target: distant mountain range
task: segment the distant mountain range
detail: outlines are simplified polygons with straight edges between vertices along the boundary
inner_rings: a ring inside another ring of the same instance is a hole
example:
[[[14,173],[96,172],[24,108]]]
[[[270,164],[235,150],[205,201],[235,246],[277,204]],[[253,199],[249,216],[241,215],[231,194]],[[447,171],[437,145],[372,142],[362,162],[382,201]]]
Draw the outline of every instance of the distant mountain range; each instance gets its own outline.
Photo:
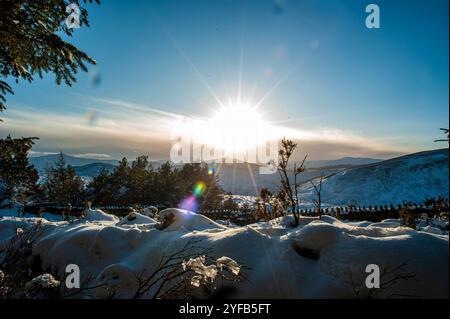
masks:
[[[118,160],[104,160],[84,158],[72,156],[64,154],[63,155],[67,165],[70,165],[74,167],[81,167],[87,165],[94,164],[98,164],[98,166],[104,165],[108,168],[112,166],[114,167],[118,164]],[[40,174],[45,173],[46,168],[55,164],[59,157],[59,154],[52,154],[48,155],[34,157],[30,157],[29,160],[31,164],[33,164]],[[91,171],[94,172],[95,170]]]

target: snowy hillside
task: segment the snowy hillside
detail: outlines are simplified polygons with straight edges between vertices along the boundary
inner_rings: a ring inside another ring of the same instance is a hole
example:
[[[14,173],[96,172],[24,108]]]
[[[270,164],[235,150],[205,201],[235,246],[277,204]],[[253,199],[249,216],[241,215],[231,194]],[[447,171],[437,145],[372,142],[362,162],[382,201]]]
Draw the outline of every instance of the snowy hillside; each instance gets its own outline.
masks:
[[[58,279],[63,275],[66,265],[75,263],[80,267],[82,279],[91,274],[95,280],[91,285],[100,288],[87,290],[79,297],[105,298],[113,287],[118,298],[131,298],[137,290],[137,275],[147,270],[151,272],[157,267],[163,255],[169,255],[191,240],[197,240],[196,246],[213,249],[211,253],[216,257],[226,256],[236,261],[232,271],[242,273],[248,280],[237,282],[224,282],[214,278],[219,266],[211,265],[207,269],[211,274],[210,281],[216,280],[218,289],[226,286],[230,297],[237,298],[368,298],[369,292],[365,285],[366,265],[377,264],[383,274],[381,288],[372,292],[371,298],[385,298],[407,296],[414,296],[422,298],[449,298],[448,280],[449,254],[448,237],[414,230],[396,225],[389,221],[374,224],[354,225],[344,223],[328,216],[323,216],[322,221],[312,217],[302,217],[298,228],[288,226],[292,220],[290,216],[242,227],[228,227],[216,223],[204,216],[177,209],[168,209],[160,213],[158,221],[138,214],[122,218],[121,222],[115,217],[99,211],[87,210],[84,219],[73,223],[44,221],[45,229],[43,236],[36,241],[32,251],[34,255],[42,258],[42,269],[53,269]],[[21,233],[38,220],[34,218],[22,219],[7,217],[0,220],[0,248],[16,234]],[[414,278],[414,280],[396,280],[394,285],[383,286],[385,282],[391,282],[395,278]],[[166,228],[156,227],[162,219],[170,221]]]
[[[360,167],[345,170],[324,179],[322,189],[322,201],[327,204],[334,205],[360,205],[401,204],[404,200],[419,203],[426,199],[441,196],[448,197],[449,187],[449,174],[448,170],[449,160],[448,149],[436,150],[416,153]],[[302,188],[302,201],[309,203],[316,197],[311,184],[305,184]]]
[[[383,161],[380,159],[369,158],[349,157],[345,157],[335,160],[322,160],[310,161],[306,161],[305,166],[308,168],[329,167],[330,166],[357,166],[371,164]]]

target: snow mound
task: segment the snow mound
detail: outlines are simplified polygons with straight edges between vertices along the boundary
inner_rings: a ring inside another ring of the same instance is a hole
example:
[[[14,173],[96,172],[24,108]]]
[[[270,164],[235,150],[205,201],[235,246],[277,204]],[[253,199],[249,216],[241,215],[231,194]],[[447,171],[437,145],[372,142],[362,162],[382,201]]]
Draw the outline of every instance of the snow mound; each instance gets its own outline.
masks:
[[[383,222],[372,223],[367,227],[375,227],[392,228],[396,228],[400,226],[400,223],[398,222],[387,222],[381,221]]]
[[[372,222],[366,221],[353,221],[351,222],[347,222],[348,226],[349,225],[360,227],[366,227],[373,223]]]
[[[84,217],[83,219],[89,221],[98,221],[113,222],[117,222],[120,220],[116,216],[109,214],[106,213],[101,210],[97,209],[97,210],[87,208],[83,213]]]
[[[40,217],[45,219],[49,221],[62,221],[62,216],[60,215],[58,215],[50,213],[44,212],[46,213],[43,213]]]
[[[136,291],[136,276],[143,272],[150,273],[158,267],[162,257],[172,254],[193,239],[200,248],[210,249],[215,257],[226,256],[218,259],[214,264],[205,264],[201,255],[191,255],[185,259],[185,266],[196,272],[198,280],[212,280],[215,271],[224,268],[243,275],[249,280],[238,282],[228,282],[233,291],[230,298],[356,298],[355,289],[359,290],[359,298],[367,298],[369,292],[364,283],[367,276],[366,267],[370,264],[378,265],[382,274],[381,285],[392,280],[395,276],[413,275],[414,279],[397,281],[387,289],[376,289],[371,298],[387,298],[391,296],[416,296],[422,298],[449,298],[449,248],[448,237],[402,227],[386,227],[372,224],[365,227],[344,223],[330,216],[322,216],[321,220],[314,218],[301,218],[299,227],[290,226],[291,217],[287,216],[265,223],[258,223],[243,227],[226,228],[201,215],[178,209],[168,209],[161,212],[158,222],[163,225],[165,219],[170,221],[165,228],[155,227],[144,228],[134,227],[120,227],[113,223],[89,223],[78,221],[71,223],[46,223],[47,227],[44,236],[38,240],[33,248],[33,255],[41,257],[43,269],[50,269],[57,280],[63,278],[66,265],[75,263],[80,267],[81,281],[91,274],[95,280],[89,286],[106,285],[86,292],[86,297],[97,298],[107,298],[109,287],[118,287],[117,298],[131,298]],[[16,233],[19,227],[25,229],[37,221],[30,219],[9,218],[0,220],[0,240],[7,240]]]
[[[317,220],[310,223],[297,232],[294,241],[294,246],[305,248],[318,251],[323,248],[335,242],[338,237],[342,232],[342,229],[332,224]]]
[[[150,224],[154,224],[158,223],[154,219],[139,213],[135,212],[131,212],[126,216],[119,221],[116,225],[118,226],[127,225],[131,225]]]
[[[428,226],[425,227],[421,229],[421,231],[434,234],[442,235],[443,233],[444,232],[440,229],[436,227],[433,227],[428,225]]]
[[[222,230],[227,228],[213,221],[207,217],[203,215],[194,213],[183,209],[171,208],[167,209],[163,210],[159,213],[158,222],[165,226],[164,230],[168,231],[183,230],[189,231],[198,230],[202,230],[215,229]]]
[[[94,293],[96,297],[104,299],[109,297],[111,293],[110,289],[113,287],[118,290],[114,292],[122,298],[133,298],[133,293],[137,288],[138,284],[136,280],[136,276],[132,268],[127,265],[119,263],[108,265],[97,277],[97,280],[99,287],[95,289]]]

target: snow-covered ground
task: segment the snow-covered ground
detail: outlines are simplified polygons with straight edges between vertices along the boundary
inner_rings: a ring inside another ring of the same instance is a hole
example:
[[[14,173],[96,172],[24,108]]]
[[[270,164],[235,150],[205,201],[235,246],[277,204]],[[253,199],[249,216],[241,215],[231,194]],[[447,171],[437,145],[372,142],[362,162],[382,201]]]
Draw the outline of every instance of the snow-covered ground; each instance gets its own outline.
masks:
[[[18,214],[17,209],[0,209],[0,220],[3,218],[14,217],[18,217]],[[62,221],[62,216],[60,215],[53,214],[46,212],[45,212],[40,216],[44,219],[48,221]],[[37,216],[33,214],[27,213],[25,215],[20,217],[31,218],[36,218]]]
[[[449,189],[449,174],[448,170],[449,160],[448,149],[437,150],[417,153],[388,160],[381,162],[342,171],[323,180],[322,189],[322,199],[324,206],[345,205],[360,205],[358,206],[401,204],[405,201],[420,203],[429,198],[448,197]],[[310,206],[316,195],[313,187],[309,182],[301,186],[301,199],[305,207]],[[314,182],[318,184],[317,178]]]
[[[367,274],[366,265],[377,264],[382,272],[381,287],[373,293],[372,298],[411,296],[426,298],[448,298],[449,254],[448,236],[401,227],[398,220],[388,220],[374,224],[368,222],[345,223],[325,215],[321,220],[311,217],[303,217],[298,228],[291,227],[292,217],[288,216],[243,227],[229,227],[223,223],[217,223],[204,216],[178,209],[169,209],[161,212],[157,221],[146,216],[135,213],[120,220],[101,211],[87,210],[84,219],[71,223],[45,220],[45,235],[35,243],[33,254],[41,256],[45,268],[51,268],[62,275],[67,264],[78,264],[82,276],[93,275],[97,284],[106,283],[120,286],[117,297],[129,298],[136,289],[136,275],[145,269],[150,270],[154,269],[164,254],[169,254],[193,238],[201,241],[195,245],[211,248],[215,257],[227,256],[237,261],[248,280],[241,282],[227,283],[234,288],[232,297],[241,298],[356,298],[355,288],[362,299],[368,295],[364,284]],[[34,218],[3,217],[0,221],[0,247],[16,233],[18,228],[25,228],[39,220]],[[397,276],[411,278],[407,280],[399,280],[387,289],[383,289],[383,283]],[[105,297],[103,288],[89,291],[89,297]],[[156,225],[163,220],[170,221],[170,225],[162,230]]]

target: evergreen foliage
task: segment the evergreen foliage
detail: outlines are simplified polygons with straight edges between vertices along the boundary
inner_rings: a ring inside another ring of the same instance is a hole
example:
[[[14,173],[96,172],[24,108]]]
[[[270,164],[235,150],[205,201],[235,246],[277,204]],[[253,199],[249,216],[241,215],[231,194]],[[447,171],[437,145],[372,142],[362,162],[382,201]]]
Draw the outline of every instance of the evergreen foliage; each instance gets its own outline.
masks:
[[[46,199],[51,202],[68,204],[73,205],[78,205],[83,203],[85,192],[84,187],[84,183],[81,177],[77,176],[75,171],[71,166],[66,164],[63,154],[61,152],[57,161],[53,167],[47,168],[46,177],[44,188]]]
[[[28,161],[28,152],[31,148],[37,138],[33,137],[13,139],[9,135],[4,139],[0,139],[0,203],[2,199],[9,199],[20,203],[23,205],[35,197],[39,193],[38,180],[38,173]]]
[[[17,82],[21,79],[32,82],[35,74],[42,78],[44,73],[53,73],[57,84],[64,83],[70,86],[75,82],[78,70],[87,71],[87,64],[95,64],[95,60],[73,45],[63,39],[63,37],[72,37],[74,29],[67,26],[65,22],[69,15],[66,11],[67,6],[72,3],[79,6],[79,21],[80,27],[89,25],[87,10],[81,4],[92,3],[92,0],[60,0],[42,1],[8,0],[0,2],[0,76],[5,79],[12,78]],[[11,87],[5,80],[0,80],[0,112],[6,108],[6,101],[5,94],[14,94]]]

